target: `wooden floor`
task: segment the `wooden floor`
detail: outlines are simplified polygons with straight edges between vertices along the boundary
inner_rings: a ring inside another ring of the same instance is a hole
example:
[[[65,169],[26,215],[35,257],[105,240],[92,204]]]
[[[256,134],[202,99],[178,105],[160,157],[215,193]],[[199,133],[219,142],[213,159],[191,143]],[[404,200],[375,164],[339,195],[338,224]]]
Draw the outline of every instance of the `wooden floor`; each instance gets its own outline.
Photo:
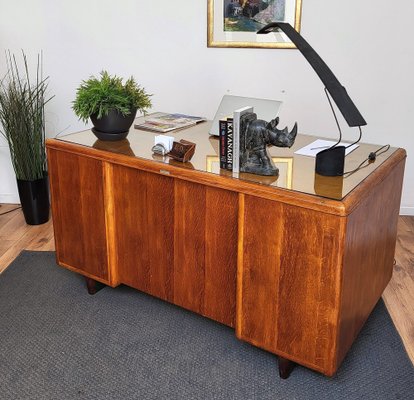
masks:
[[[414,217],[403,216],[399,218],[398,235],[395,258],[396,262],[392,279],[384,293],[383,298],[411,359],[414,365]],[[53,236],[53,226],[51,221],[43,225],[31,226],[26,225],[21,209],[13,210],[19,205],[0,205],[0,215],[12,209],[13,211],[0,216],[0,273],[8,266],[23,249],[42,251],[51,251],[55,250]]]

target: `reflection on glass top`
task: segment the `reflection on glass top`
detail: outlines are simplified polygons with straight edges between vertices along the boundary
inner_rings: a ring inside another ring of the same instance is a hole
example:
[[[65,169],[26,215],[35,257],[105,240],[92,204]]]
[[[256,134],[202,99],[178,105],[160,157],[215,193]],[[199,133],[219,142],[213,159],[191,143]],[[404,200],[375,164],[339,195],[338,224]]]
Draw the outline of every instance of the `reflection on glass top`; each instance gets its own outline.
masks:
[[[191,169],[247,181],[263,185],[291,190],[338,200],[342,199],[373,171],[395,152],[396,148],[391,148],[385,153],[379,155],[374,163],[370,164],[365,163],[361,169],[345,178],[339,177],[324,177],[314,173],[315,158],[294,154],[295,151],[313,142],[318,137],[305,135],[298,135],[292,148],[269,147],[268,151],[279,171],[279,176],[269,177],[245,173],[236,174],[219,168],[219,141],[217,137],[213,137],[208,134],[210,122],[203,122],[191,128],[170,132],[168,136],[173,136],[176,141],[183,139],[196,143],[196,151],[190,162],[182,163],[166,157],[153,154],[151,149],[154,144],[154,138],[158,133],[131,128],[128,137],[122,141],[112,142],[98,140],[90,130],[84,131],[57,138],[60,140],[106,151],[154,161],[159,163],[172,165],[182,168]],[[353,171],[366,158],[370,152],[378,150],[382,145],[361,144],[358,148],[346,156],[345,171]]]

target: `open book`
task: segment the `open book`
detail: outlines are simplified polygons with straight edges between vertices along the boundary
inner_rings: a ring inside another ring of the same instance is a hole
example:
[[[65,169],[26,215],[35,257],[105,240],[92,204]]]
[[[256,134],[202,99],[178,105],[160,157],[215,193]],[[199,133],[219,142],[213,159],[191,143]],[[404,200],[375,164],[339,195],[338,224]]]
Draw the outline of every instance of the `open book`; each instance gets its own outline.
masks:
[[[178,129],[186,128],[194,125],[200,122],[206,121],[207,118],[175,113],[167,113],[159,112],[150,115],[146,118],[144,123],[136,124],[133,127],[137,129],[148,130],[157,132],[164,133]]]

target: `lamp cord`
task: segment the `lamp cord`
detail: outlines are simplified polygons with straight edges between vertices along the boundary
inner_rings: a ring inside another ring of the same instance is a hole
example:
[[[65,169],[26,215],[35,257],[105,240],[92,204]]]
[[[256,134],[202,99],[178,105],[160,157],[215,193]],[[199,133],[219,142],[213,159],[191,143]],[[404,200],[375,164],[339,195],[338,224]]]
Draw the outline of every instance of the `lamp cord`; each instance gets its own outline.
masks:
[[[376,160],[377,156],[378,156],[386,152],[390,149],[390,144],[388,144],[381,147],[375,151],[370,153],[367,158],[362,161],[356,168],[350,171],[344,172],[342,176],[345,178],[349,177],[351,175],[359,170],[363,168],[365,168]],[[363,166],[364,162],[368,162],[367,165]]]

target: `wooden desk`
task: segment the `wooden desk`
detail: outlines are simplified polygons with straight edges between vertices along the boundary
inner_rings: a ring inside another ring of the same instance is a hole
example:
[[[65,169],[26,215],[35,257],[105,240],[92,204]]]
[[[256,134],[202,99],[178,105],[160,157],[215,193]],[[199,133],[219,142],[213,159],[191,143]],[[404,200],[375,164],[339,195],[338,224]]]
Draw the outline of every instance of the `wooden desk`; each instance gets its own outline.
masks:
[[[114,287],[122,283],[188,309],[234,328],[238,338],[278,355],[282,375],[288,375],[290,360],[330,376],[335,373],[364,323],[380,297],[392,274],[405,154],[405,150],[392,148],[373,163],[345,179],[339,178],[314,177],[314,159],[292,154],[295,150],[313,141],[314,137],[299,135],[292,149],[271,148],[272,155],[279,164],[281,173],[278,179],[245,174],[238,176],[218,169],[218,140],[207,136],[207,124],[174,133],[177,140],[186,139],[197,143],[196,153],[190,163],[183,164],[150,153],[155,134],[131,129],[127,140],[112,143],[97,141],[90,130],[47,141],[48,156],[57,257],[59,264],[88,278]],[[346,158],[346,170],[352,170],[378,146],[363,144]]]

